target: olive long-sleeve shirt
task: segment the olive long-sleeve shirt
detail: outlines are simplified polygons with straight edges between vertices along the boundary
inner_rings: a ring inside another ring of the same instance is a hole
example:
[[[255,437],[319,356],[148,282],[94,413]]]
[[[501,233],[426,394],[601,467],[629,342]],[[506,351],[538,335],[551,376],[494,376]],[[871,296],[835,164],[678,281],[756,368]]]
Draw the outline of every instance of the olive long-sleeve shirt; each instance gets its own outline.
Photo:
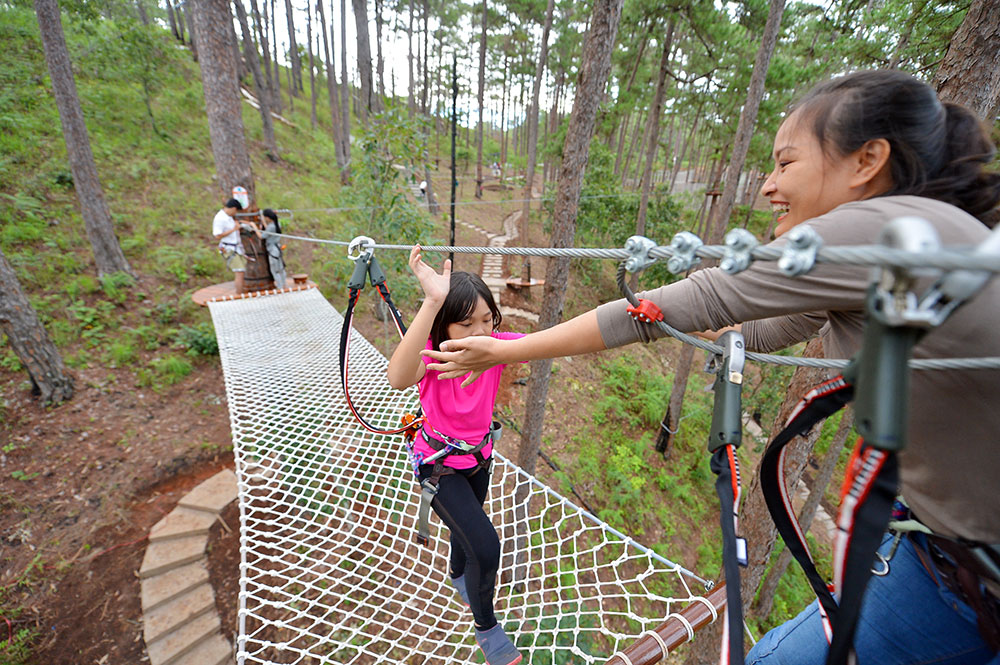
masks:
[[[918,370],[912,372],[907,446],[900,455],[902,493],[915,514],[936,532],[991,543],[1000,542],[1000,370]],[[758,261],[741,274],[729,275],[718,269],[701,270],[676,283],[638,295],[659,305],[668,324],[686,332],[717,329],[739,323],[750,350],[772,351],[820,334],[827,357],[851,358],[861,345],[865,297],[872,275],[872,268],[818,263],[808,274],[792,279],[781,274],[775,262]],[[915,196],[889,196],[844,204],[825,215],[805,222],[823,237],[824,246],[877,244],[882,227],[896,217],[915,216],[928,220],[938,232],[943,247],[970,247],[984,241],[990,232],[980,221],[947,203]],[[1000,356],[1000,279],[993,279],[977,296],[957,310],[942,326],[929,332],[914,349],[914,358]],[[597,314],[602,339],[609,348],[662,336],[658,328],[635,321],[625,313],[625,300],[600,305]],[[915,289],[919,295],[933,282],[932,275],[920,279]],[[770,246],[782,248],[787,240],[779,237]]]

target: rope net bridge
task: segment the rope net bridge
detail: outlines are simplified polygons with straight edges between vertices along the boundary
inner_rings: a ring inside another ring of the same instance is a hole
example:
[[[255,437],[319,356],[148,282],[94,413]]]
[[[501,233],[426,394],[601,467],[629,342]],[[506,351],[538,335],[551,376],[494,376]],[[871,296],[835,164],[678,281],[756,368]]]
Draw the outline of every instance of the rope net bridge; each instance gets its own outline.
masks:
[[[419,496],[401,437],[375,435],[359,426],[347,407],[336,370],[342,317],[315,289],[260,298],[211,303],[229,405],[239,487],[241,561],[237,663],[377,663],[438,664],[482,662],[473,637],[473,618],[447,580],[448,532],[434,518],[429,549],[414,543]],[[707,581],[639,544],[558,495],[497,453],[486,510],[500,534],[503,548],[496,597],[497,615],[531,665],[579,663],[630,662],[618,652],[671,616],[685,640],[698,624],[679,613],[696,609],[701,624],[712,620],[721,601],[703,597]],[[384,428],[398,426],[400,415],[416,406],[416,390],[392,391],[385,377],[386,359],[356,331],[352,331],[351,383],[357,389],[359,406],[372,424]],[[657,661],[666,651],[655,646],[643,662]]]

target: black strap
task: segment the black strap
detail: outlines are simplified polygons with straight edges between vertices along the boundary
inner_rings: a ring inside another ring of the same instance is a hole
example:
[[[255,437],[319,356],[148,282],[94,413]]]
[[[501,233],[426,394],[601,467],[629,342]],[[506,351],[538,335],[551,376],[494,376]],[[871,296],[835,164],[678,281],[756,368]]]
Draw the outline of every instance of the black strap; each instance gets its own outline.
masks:
[[[844,407],[853,398],[854,388],[841,375],[813,389],[805,396],[789,419],[785,428],[768,445],[761,463],[761,488],[770,513],[783,540],[803,570],[819,601],[825,632],[830,643],[827,665],[844,665],[853,656],[852,646],[864,590],[870,577],[875,554],[889,520],[898,484],[898,464],[895,453],[878,449],[861,442],[857,460],[848,477],[850,482],[841,506],[835,550],[835,582],[841,597],[839,605],[815,566],[792,506],[791,497],[784,482],[784,447],[795,437],[809,431],[812,426]]]
[[[745,542],[736,535],[737,514],[740,492],[739,468],[734,445],[725,445],[715,450],[712,455],[710,465],[712,470],[717,476],[715,486],[720,502],[720,521],[723,543],[723,559],[727,596],[726,624],[723,633],[723,641],[720,662],[735,665],[743,663],[743,615],[740,584],[740,565],[746,566],[746,553]]]

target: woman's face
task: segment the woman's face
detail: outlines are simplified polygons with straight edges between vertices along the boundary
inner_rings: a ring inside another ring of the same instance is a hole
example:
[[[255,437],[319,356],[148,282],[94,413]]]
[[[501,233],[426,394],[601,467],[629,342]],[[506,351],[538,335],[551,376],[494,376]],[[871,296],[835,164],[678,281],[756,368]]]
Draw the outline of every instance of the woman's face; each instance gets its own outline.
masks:
[[[445,330],[449,339],[460,339],[476,335],[490,335],[493,331],[493,314],[484,299],[480,296],[470,316],[465,320],[449,324]]]
[[[821,144],[806,120],[801,119],[796,111],[782,123],[775,137],[773,155],[775,167],[762,187],[761,193],[770,200],[773,211],[780,213],[775,230],[775,237],[780,236],[798,224],[826,213],[843,203],[866,198],[866,188],[855,186],[857,161],[854,155],[842,156],[829,156],[823,153]]]

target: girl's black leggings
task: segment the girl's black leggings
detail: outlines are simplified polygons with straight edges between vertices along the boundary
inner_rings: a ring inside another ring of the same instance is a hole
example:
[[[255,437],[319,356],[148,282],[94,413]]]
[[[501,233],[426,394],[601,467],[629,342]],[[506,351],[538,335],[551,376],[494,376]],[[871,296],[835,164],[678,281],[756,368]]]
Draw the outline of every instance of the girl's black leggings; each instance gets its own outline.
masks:
[[[488,492],[490,475],[486,468],[474,473],[470,470],[460,470],[440,478],[439,491],[432,503],[432,509],[450,529],[451,535],[450,573],[453,578],[464,574],[471,608],[477,627],[481,630],[492,628],[497,624],[493,606],[495,584],[500,558],[500,544],[498,534],[482,508]],[[419,476],[421,481],[431,476],[432,465],[419,466]]]

